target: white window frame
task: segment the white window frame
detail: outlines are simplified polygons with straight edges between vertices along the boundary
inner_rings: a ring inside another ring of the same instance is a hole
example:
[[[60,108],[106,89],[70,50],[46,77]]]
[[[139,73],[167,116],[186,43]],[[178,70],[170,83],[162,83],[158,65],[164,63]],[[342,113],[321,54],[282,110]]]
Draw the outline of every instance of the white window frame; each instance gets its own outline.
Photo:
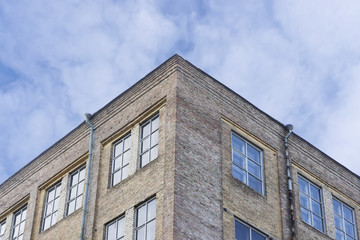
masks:
[[[70,173],[68,178],[69,180],[67,194],[66,203],[66,207],[65,216],[67,216],[74,212],[82,206],[84,192],[85,186],[86,169],[86,165],[83,165],[76,170]],[[78,178],[76,184],[72,185],[72,176],[76,175],[77,174],[78,174]],[[74,211],[70,212],[69,211],[69,206],[71,202],[72,202],[75,201]],[[71,198],[71,189],[75,188],[76,185],[76,194],[74,198]],[[80,183],[84,183],[84,185],[81,193],[79,195],[79,187]],[[84,178],[80,180],[80,173],[83,169],[84,171]],[[81,200],[80,204],[81,205],[77,204],[77,199],[80,198],[81,196]]]
[[[6,228],[6,219],[0,222],[0,240],[4,240]]]
[[[26,205],[14,213],[12,226],[11,227],[11,238],[9,239],[15,240],[22,239],[23,234],[24,232],[26,218],[27,210],[27,205]],[[16,221],[17,216],[20,216],[20,221],[18,224]],[[23,228],[21,231],[21,227]],[[15,236],[15,232],[17,233]],[[22,225],[23,223],[24,225]]]
[[[136,206],[135,214],[134,239],[137,240],[138,240],[138,230],[144,228],[145,228],[145,238],[144,240],[148,240],[147,237],[147,228],[150,223],[154,222],[155,226],[155,228],[154,230],[156,234],[156,198],[153,198],[149,200],[142,204],[137,207]],[[140,209],[145,206],[146,208],[146,215],[145,213],[146,218],[143,224],[139,226],[138,225],[138,220],[139,222],[138,215],[139,209]],[[155,200],[155,217],[151,219],[148,219],[148,205]],[[140,239],[142,240],[144,239]]]
[[[265,194],[264,177],[264,168],[263,155],[263,151],[258,147],[242,137],[238,134],[233,131],[231,132],[231,136],[232,166],[232,170],[234,174],[234,166],[240,168],[240,170],[244,171],[246,175],[245,178],[245,182],[241,179],[238,178],[233,175],[235,178],[244,183],[251,188],[257,192],[258,192],[263,195]],[[260,164],[253,160],[248,156],[248,146],[252,147],[253,148],[258,151],[259,151],[260,157],[259,155]],[[235,137],[239,139],[245,143],[245,153],[243,153],[237,149],[233,146],[233,137]],[[261,190],[260,192],[256,190],[256,189],[249,185],[249,175],[250,175],[261,182]],[[249,171],[249,161],[253,162],[255,165],[260,166],[260,178],[256,176]],[[241,166],[234,161],[234,151],[240,155],[245,157],[245,167]]]
[[[326,233],[325,223],[324,214],[324,205],[322,193],[322,188],[313,183],[304,177],[300,175],[298,175],[299,195],[300,214],[303,222],[313,227],[319,231],[323,233]],[[307,222],[303,220],[302,215],[301,208],[303,208],[308,211],[310,212],[310,223]],[[320,204],[320,208],[321,214],[323,216],[320,216],[314,212],[312,205],[312,201],[314,201]],[[300,177],[303,181],[307,182],[309,193],[306,193],[301,190],[299,181]],[[319,229],[315,227],[314,220],[314,215],[315,215],[321,219],[322,225],[322,230]],[[311,196],[311,186],[319,190],[319,201]],[[301,194],[305,195],[306,196],[309,202],[309,208],[301,204]]]
[[[139,168],[141,168],[145,166],[157,158],[158,158],[158,151],[159,151],[158,147],[159,139],[159,135],[160,121],[159,114],[156,114],[148,120],[140,125],[140,135],[139,154]],[[147,124],[151,124],[150,125],[149,135],[143,136],[143,129]],[[149,148],[148,148],[143,151],[142,148],[144,140],[146,139],[149,138]],[[149,161],[145,164],[143,164],[142,159],[143,156],[148,153],[149,153]],[[153,144],[152,141],[152,137],[157,131],[158,136],[157,143]],[[156,129],[152,129],[152,122],[157,119],[158,123],[158,125]],[[156,157],[152,158],[151,154],[151,150],[155,149],[156,148],[157,148],[156,153]]]
[[[250,238],[247,240],[254,240],[251,238],[253,238],[252,236],[252,232],[256,232],[257,234],[261,235],[267,240],[268,238],[268,236],[267,236],[258,230],[254,228],[240,220],[236,218],[235,217],[234,224],[234,239],[237,240],[242,240],[240,239],[236,239],[236,222],[237,222],[248,228],[249,228],[250,234]]]
[[[111,225],[116,224],[116,240],[121,240],[125,239],[125,215],[122,216],[107,224],[106,225],[106,235],[105,240],[110,240],[108,234],[108,230]],[[118,235],[119,228],[118,230],[118,223],[121,221],[123,221],[123,228],[124,230],[123,235],[119,236],[118,238],[117,234]]]
[[[352,239],[356,240],[358,239],[357,234],[356,222],[355,213],[354,209],[335,197],[333,197],[333,207],[334,217],[334,221],[336,224],[336,219],[335,221],[336,216],[340,218],[341,220],[342,227],[343,229],[338,228],[335,223],[335,230],[338,230],[342,232],[344,234],[345,238],[348,236]],[[345,228],[345,223],[347,222],[353,226],[354,235],[356,235],[353,237],[347,234]],[[351,210],[352,216],[352,222],[349,221],[345,218],[344,213],[344,207],[349,208],[347,209]],[[341,215],[336,212],[334,206],[334,201],[340,203],[341,211]],[[335,231],[336,234],[337,231]]]
[[[112,187],[119,183],[129,176],[129,169],[131,157],[131,134],[129,133],[124,137],[122,138],[113,145],[112,157],[111,166],[111,182],[110,186]],[[121,153],[119,155],[115,156],[116,152],[116,148],[119,144],[123,144],[122,145]],[[114,180],[114,175],[119,172],[120,172],[120,181],[115,183]],[[129,154],[129,162],[124,165],[124,155],[125,153]],[[126,140],[130,141],[130,145],[128,149],[124,149],[124,143]],[[115,169],[115,161],[117,160],[120,159],[121,163],[119,168]],[[124,168],[126,168],[127,167],[127,174],[124,178]]]
[[[57,215],[59,208],[60,197],[61,185],[61,181],[60,181],[46,191],[46,197],[45,201],[44,208],[42,223],[42,228],[41,226],[42,231],[44,231],[54,225],[57,221]],[[50,226],[47,228],[45,228],[45,222],[47,217],[50,217]],[[52,192],[50,191],[54,191],[54,197],[49,202],[49,194]],[[51,214],[47,214],[47,207],[50,206],[50,204],[52,209],[50,213]],[[56,200],[58,201],[57,206],[55,206],[55,202]],[[53,217],[55,217],[55,220],[53,220]]]

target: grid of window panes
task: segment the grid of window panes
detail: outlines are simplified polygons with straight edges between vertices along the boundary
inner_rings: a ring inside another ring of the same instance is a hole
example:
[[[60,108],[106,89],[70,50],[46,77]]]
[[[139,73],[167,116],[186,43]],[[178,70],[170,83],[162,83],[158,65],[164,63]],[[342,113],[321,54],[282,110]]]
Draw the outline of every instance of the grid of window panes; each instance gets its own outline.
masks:
[[[235,220],[235,240],[266,240],[267,238],[266,236],[262,234],[258,231],[252,228],[236,219]]]
[[[60,195],[61,183],[57,183],[56,185],[51,188],[47,191],[45,204],[43,220],[42,225],[42,229],[43,231],[49,228],[55,224],[56,222],[59,204]]]
[[[14,214],[14,217],[12,227],[11,239],[14,240],[22,240],[24,231],[26,216],[27,210],[27,206],[25,206]]]
[[[156,206],[156,199],[152,199],[139,207],[136,210],[136,216],[135,235],[135,239],[138,240],[154,240],[155,238],[155,228]]]
[[[66,208],[66,215],[68,215],[80,208],[82,205],[82,201],[84,189],[85,179],[85,165],[74,172],[70,174],[69,185],[67,201]]]
[[[130,138],[131,140],[130,135],[128,135],[116,143],[113,148],[112,172],[111,179],[111,186],[115,185],[127,177],[128,177],[128,172],[130,156],[130,144],[131,146]]]
[[[5,231],[6,225],[6,221],[2,221],[4,222],[0,222],[0,240],[4,240]]]
[[[140,145],[140,168],[144,166],[150,162],[158,157],[158,146],[159,120],[159,116],[157,115],[148,121],[143,124],[142,124],[141,128]]]
[[[299,176],[298,181],[299,186],[300,204],[301,216],[302,220],[322,232],[324,232],[323,208],[321,193],[321,189],[307,180]]]
[[[356,234],[355,219],[354,210],[333,197],[333,202],[334,216],[336,231],[336,240],[356,240],[357,238]]]
[[[119,240],[124,239],[125,218],[125,217],[122,217],[118,219],[106,225],[106,240]]]
[[[233,176],[246,184],[258,192],[263,194],[263,167],[262,152],[257,148],[234,133],[232,133],[232,166]]]

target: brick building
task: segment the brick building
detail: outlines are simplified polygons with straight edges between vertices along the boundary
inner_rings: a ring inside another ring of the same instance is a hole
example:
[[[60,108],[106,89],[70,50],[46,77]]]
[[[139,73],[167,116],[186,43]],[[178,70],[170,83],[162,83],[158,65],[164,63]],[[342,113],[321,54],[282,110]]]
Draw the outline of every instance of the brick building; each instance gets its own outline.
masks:
[[[0,239],[82,239],[162,239],[236,239],[240,240],[281,239],[359,239],[360,219],[360,177],[350,171],[292,132],[291,126],[282,124],[176,54],[97,112],[19,171],[0,186]]]

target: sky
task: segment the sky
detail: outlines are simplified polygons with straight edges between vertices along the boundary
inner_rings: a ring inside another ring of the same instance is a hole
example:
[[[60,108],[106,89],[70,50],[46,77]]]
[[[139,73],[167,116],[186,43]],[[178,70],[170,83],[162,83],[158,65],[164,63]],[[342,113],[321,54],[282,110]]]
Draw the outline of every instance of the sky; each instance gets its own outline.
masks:
[[[306,1],[289,1],[267,0],[250,1],[238,0],[207,1],[197,0],[168,1],[164,0],[115,0],[89,1],[73,0],[51,1],[45,0],[17,1],[5,0],[0,3],[0,184],[84,121],[83,113],[87,112],[94,113],[167,59],[176,53],[224,84],[282,123],[294,124],[294,132],[355,173],[360,175],[359,141],[360,131],[360,0],[341,1],[324,0]]]

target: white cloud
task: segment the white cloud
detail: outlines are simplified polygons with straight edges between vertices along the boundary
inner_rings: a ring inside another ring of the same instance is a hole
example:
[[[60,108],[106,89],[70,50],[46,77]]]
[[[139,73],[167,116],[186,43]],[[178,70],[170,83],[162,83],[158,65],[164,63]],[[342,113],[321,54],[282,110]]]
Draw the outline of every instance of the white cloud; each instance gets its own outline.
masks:
[[[355,109],[359,102],[360,90],[358,83],[360,55],[360,33],[357,29],[360,6],[359,2],[341,3],[323,1],[311,2],[253,1],[191,1],[171,3],[161,0],[83,2],[74,0],[52,2],[52,1],[35,0],[4,2],[0,3],[0,61],[7,69],[12,69],[13,74],[8,74],[6,81],[0,82],[0,106],[3,113],[0,117],[0,126],[5,129],[0,138],[0,149],[3,154],[0,164],[0,171],[12,172],[23,166],[82,121],[82,113],[96,111],[150,71],[172,54],[178,53],[219,80],[280,121],[293,123],[296,132],[360,175],[360,168],[354,160],[358,146],[356,137],[360,132],[356,125],[360,117]],[[1,183],[9,174],[0,174]]]

